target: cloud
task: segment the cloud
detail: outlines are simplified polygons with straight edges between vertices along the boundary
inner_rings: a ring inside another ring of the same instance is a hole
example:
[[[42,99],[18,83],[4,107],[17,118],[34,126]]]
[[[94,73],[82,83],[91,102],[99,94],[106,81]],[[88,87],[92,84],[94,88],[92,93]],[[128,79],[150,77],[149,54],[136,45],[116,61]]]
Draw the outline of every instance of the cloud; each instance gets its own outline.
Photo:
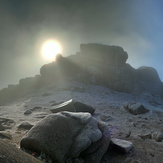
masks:
[[[65,56],[76,53],[79,49],[80,43],[87,43],[94,42],[121,46],[128,52],[129,56],[128,62],[135,67],[142,65],[150,64],[155,50],[160,54],[162,49],[161,47],[162,37],[161,31],[162,29],[161,14],[162,12],[160,3],[162,4],[160,0],[156,1],[124,0],[123,2],[120,0],[90,0],[86,1],[76,0],[59,0],[61,1],[53,0],[30,0],[26,1],[18,0],[2,0],[0,3],[0,15],[1,23],[0,36],[1,34],[0,43],[0,69],[5,71],[0,73],[0,77],[5,81],[15,81],[22,77],[20,74],[32,75],[30,70],[31,66],[28,62],[33,61],[33,75],[34,75],[44,62],[39,55],[40,51],[40,47],[43,41],[49,38],[54,38],[60,41],[63,47],[63,55]],[[17,79],[14,79],[14,76],[9,80],[7,76],[11,76],[14,73]],[[9,64],[12,69],[12,73],[9,69]]]

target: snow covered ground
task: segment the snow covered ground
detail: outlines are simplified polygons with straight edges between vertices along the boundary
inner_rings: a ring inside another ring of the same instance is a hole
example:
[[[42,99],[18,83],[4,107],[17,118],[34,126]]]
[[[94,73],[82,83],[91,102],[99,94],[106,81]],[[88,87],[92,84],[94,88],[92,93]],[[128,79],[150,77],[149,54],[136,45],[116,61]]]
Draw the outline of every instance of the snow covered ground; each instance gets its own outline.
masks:
[[[32,90],[28,90],[24,95],[24,96],[16,101],[5,106],[0,106],[0,118],[10,119],[14,120],[14,124],[12,124],[11,128],[7,129],[6,128],[6,132],[12,135],[12,139],[10,141],[14,143],[18,146],[21,138],[28,131],[24,130],[18,130],[18,126],[23,122],[28,122],[33,125],[34,125],[48,114],[52,114],[50,110],[53,105],[73,99],[91,106],[96,110],[93,116],[99,120],[103,121],[109,125],[112,137],[125,139],[131,141],[136,142],[135,147],[139,141],[146,144],[157,144],[158,148],[156,152],[154,148],[149,151],[147,148],[147,154],[146,158],[152,160],[159,162],[162,158],[163,161],[163,142],[157,142],[151,139],[147,139],[143,140],[141,136],[150,134],[156,132],[163,133],[163,103],[161,99],[157,97],[154,97],[147,93],[144,93],[138,96],[136,96],[126,93],[117,92],[106,87],[69,81],[62,81],[62,82],[53,84],[39,89]],[[149,113],[137,115],[133,115],[125,110],[122,106],[127,102],[138,102],[144,105],[144,106],[151,111]],[[27,110],[31,110],[33,113],[26,115],[23,113]],[[142,154],[138,152],[134,159],[139,160],[138,156]],[[138,150],[143,151],[143,147],[139,145]],[[144,158],[140,159],[140,163]],[[151,148],[150,145],[146,147]],[[152,156],[150,153],[152,151]],[[155,157],[153,159],[153,154]],[[156,157],[159,159],[155,159]]]

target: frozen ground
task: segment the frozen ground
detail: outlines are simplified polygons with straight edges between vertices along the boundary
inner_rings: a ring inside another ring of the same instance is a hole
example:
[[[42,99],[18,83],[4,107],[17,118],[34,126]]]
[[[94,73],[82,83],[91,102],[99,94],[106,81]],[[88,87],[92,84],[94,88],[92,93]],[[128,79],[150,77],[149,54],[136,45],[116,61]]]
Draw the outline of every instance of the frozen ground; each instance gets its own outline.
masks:
[[[82,102],[91,106],[96,109],[94,117],[107,123],[110,128],[111,133],[113,137],[119,138],[131,141],[134,145],[134,151],[130,155],[120,158],[124,161],[132,162],[137,161],[138,163],[145,162],[153,163],[155,162],[159,163],[163,163],[163,142],[157,142],[152,139],[147,139],[143,140],[140,136],[150,134],[154,132],[158,132],[163,133],[163,101],[156,96],[154,97],[147,93],[144,93],[138,96],[135,96],[130,94],[117,92],[101,86],[86,84],[75,82],[60,82],[60,83],[39,89],[29,90],[25,93],[23,97],[16,101],[5,106],[0,106],[0,118],[5,118],[14,120],[14,124],[7,124],[12,126],[5,131],[12,135],[12,139],[8,141],[15,143],[18,147],[21,137],[28,131],[24,130],[18,130],[18,126],[23,122],[28,122],[34,125],[35,124],[47,115],[51,113],[50,109],[52,104],[56,104],[62,102],[72,99]],[[127,102],[138,102],[144,105],[147,109],[151,109],[149,113],[138,115],[133,115],[127,112],[122,106]],[[37,107],[32,113],[28,115],[24,115],[24,112],[29,109],[34,109],[32,108]],[[107,158],[116,163],[114,159],[109,156],[105,156],[107,161]],[[119,163],[121,161],[115,160]]]

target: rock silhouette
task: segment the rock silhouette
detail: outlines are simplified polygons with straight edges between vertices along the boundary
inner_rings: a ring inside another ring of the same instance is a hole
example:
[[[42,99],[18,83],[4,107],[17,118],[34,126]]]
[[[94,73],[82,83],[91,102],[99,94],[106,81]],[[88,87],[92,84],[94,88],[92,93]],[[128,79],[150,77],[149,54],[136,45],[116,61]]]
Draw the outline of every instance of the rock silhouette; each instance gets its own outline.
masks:
[[[0,91],[0,104],[3,105],[25,95],[28,91],[32,89],[36,89],[48,84],[60,82],[62,80],[73,80],[86,83],[91,83],[105,86],[117,91],[130,93],[138,95],[144,92],[149,92],[152,96],[156,95],[163,99],[163,84],[160,79],[157,72],[154,68],[145,66],[140,67],[137,69],[133,68],[130,64],[126,63],[128,56],[127,52],[124,51],[122,47],[105,45],[94,43],[89,44],[80,44],[80,52],[78,52],[74,55],[71,55],[67,57],[64,57],[59,53],[56,61],[42,66],[40,69],[40,75],[36,75],[35,77],[31,77],[23,79],[21,79],[18,85],[9,85],[8,88],[5,88]]]
[[[89,44],[81,44],[80,47],[80,52],[83,57],[87,57],[86,58],[95,60],[97,62],[102,62],[109,65],[121,65],[125,64],[127,59],[128,59],[128,55],[127,52],[124,51],[122,47],[117,46],[113,46],[91,43]]]

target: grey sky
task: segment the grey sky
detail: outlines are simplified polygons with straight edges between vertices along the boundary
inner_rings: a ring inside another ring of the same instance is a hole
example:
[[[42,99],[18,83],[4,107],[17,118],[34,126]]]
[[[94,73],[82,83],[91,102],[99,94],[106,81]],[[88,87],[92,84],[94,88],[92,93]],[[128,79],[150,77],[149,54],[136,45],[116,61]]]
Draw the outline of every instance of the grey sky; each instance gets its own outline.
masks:
[[[136,68],[144,65],[151,66],[157,69],[162,80],[163,80],[163,73],[161,60],[163,60],[162,52],[163,52],[162,44],[163,40],[163,27],[162,20],[163,14],[162,12],[163,2],[160,0],[113,0],[38,0],[0,0],[0,62],[0,88],[13,83],[18,83],[19,79],[37,74],[39,74],[39,70],[42,65],[46,63],[46,61],[42,60],[40,54],[40,50],[42,42],[49,38],[55,38],[61,42],[63,49],[63,55],[65,56],[78,52],[80,43],[102,43],[112,45],[118,45],[123,47],[129,54],[129,58],[127,62]]]

